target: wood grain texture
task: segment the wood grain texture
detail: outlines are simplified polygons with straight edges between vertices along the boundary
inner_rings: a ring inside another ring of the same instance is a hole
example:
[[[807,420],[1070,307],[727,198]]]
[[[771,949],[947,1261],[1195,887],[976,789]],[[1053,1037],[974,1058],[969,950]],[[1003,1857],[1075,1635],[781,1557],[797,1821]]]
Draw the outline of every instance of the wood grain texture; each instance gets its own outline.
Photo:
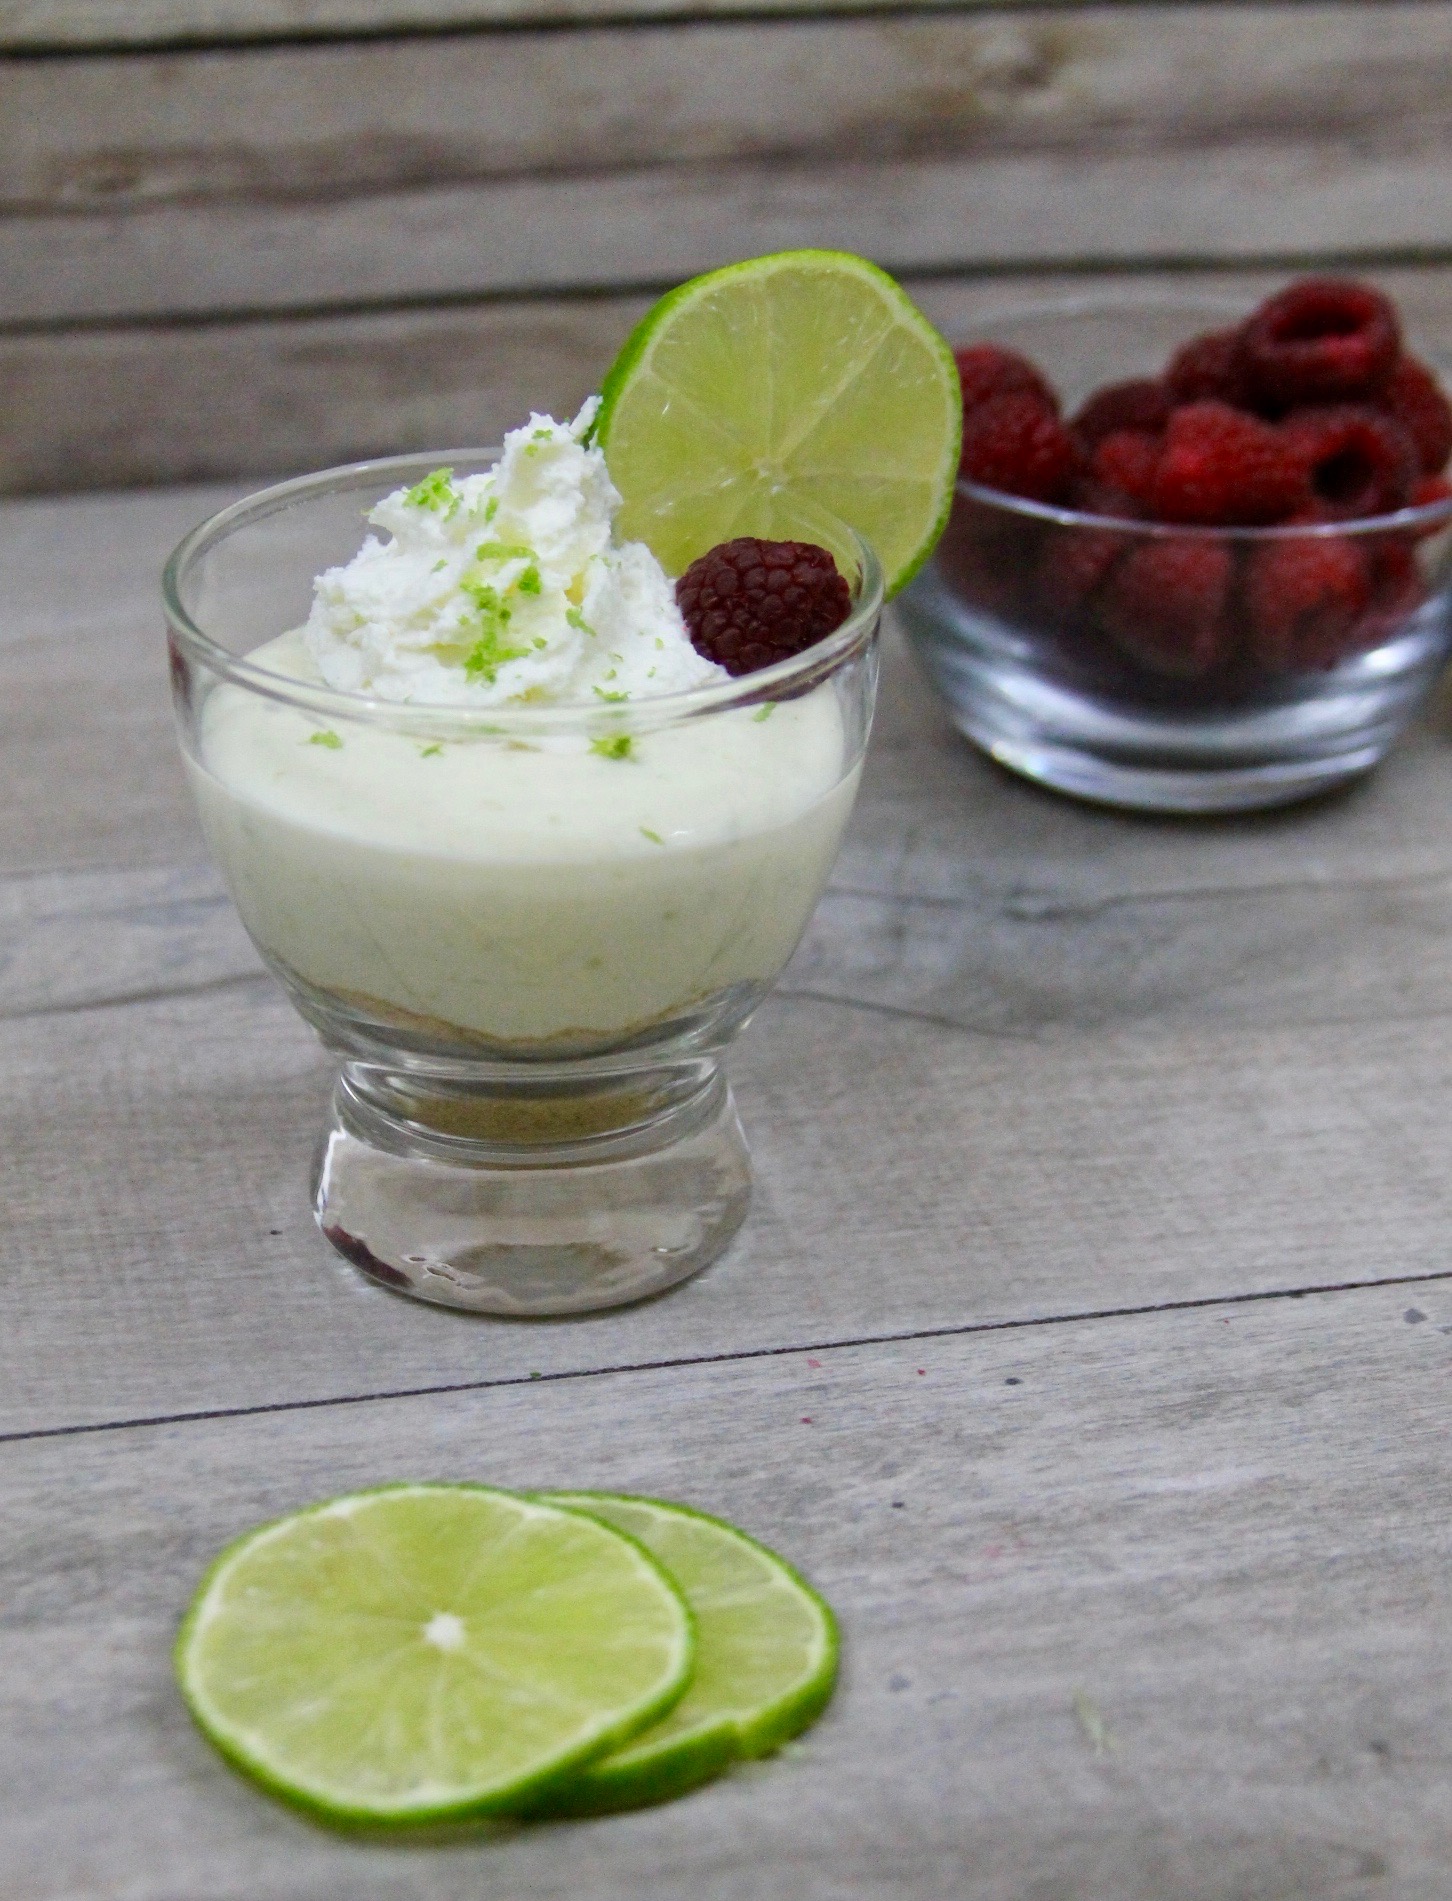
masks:
[[[258,966],[202,860],[170,731],[153,588],[165,546],[221,495],[219,490],[12,504],[0,513],[13,604],[0,660],[14,789],[0,804],[0,923],[0,1098],[6,1166],[8,1325],[0,1336],[0,1431],[528,1374],[1445,1270],[1446,1129],[1452,1122],[1442,1045],[1452,967],[1452,775],[1441,709],[1362,788],[1304,810],[1195,828],[1093,812],[1006,779],[956,737],[894,644],[864,793],[835,881],[797,961],[732,1062],[759,1169],[757,1204],[741,1242],[721,1267],[662,1302],[630,1313],[536,1329],[471,1323],[366,1289],[317,1237],[306,1209],[306,1166],[329,1086],[325,1059]]]
[[[1452,130],[1452,24],[1443,8],[1399,1],[1372,8],[1342,4],[1041,8],[986,15],[981,12],[497,33],[182,54],[19,61],[0,66],[0,209],[122,212],[178,200],[323,198],[536,174],[580,174],[751,158],[794,162],[1041,150],[1201,148],[1243,139],[1275,142],[1356,137],[1399,150],[1436,149]]]
[[[6,577],[5,615],[0,623],[0,672],[7,689],[0,716],[5,794],[0,829],[0,867],[5,873],[199,862],[203,853],[171,732],[159,593],[160,570],[171,548],[195,522],[236,496],[236,489],[216,487],[141,495],[9,504],[0,510],[0,562]]]
[[[596,384],[648,299],[611,297],[489,302],[468,307],[184,327],[165,325],[0,337],[0,383],[9,404],[0,443],[0,492],[27,492],[185,481],[248,473],[260,477],[343,462],[404,447],[496,442],[534,408],[570,415]]]
[[[1416,1300],[1394,1290],[604,1378],[7,1447],[0,1482],[7,1537],[0,1563],[0,1759],[9,1796],[0,1813],[0,1863],[14,1901],[89,1901],[121,1896],[456,1901],[480,1894],[621,1901],[648,1893],[768,1901],[1060,1901],[1436,1901],[1452,1854],[1445,1799],[1452,1734],[1445,1432],[1452,1299],[1443,1287]],[[830,1596],[844,1622],[844,1681],[832,1709],[797,1749],[668,1807],[621,1818],[408,1848],[334,1838],[253,1792],[192,1731],[170,1681],[169,1649],[178,1615],[212,1552],[249,1524],[320,1495],[405,1475],[644,1490],[722,1511],[787,1553]]]
[[[261,477],[397,450],[495,440],[534,406],[565,414],[596,385],[648,298],[563,296],[378,312],[184,325],[160,324],[0,335],[0,386],[6,398],[6,427],[0,434],[0,492],[18,493],[193,480],[245,473]],[[907,279],[909,289],[950,335],[965,335],[997,309],[1060,295],[1136,289],[1139,276],[1036,274],[1024,277]],[[1452,271],[1431,267],[1372,272],[1400,300],[1414,333],[1452,355]],[[1261,270],[1156,274],[1148,291],[1224,295],[1246,306],[1286,275]]]
[[[367,1288],[320,1240],[307,1213],[307,1164],[325,1110],[329,1066],[283,1000],[262,980],[215,985],[179,998],[13,1019],[0,1027],[0,1123],[7,1162],[7,1325],[0,1346],[0,1430],[15,1431],[653,1362],[1292,1288],[1444,1273],[1448,1087],[1442,1041],[1424,1022],[1101,1030],[1093,1035],[986,1037],[858,1005],[785,996],[768,1005],[733,1057],[732,1072],[756,1159],[757,1197],[744,1234],[721,1265],[654,1306],[543,1328],[477,1324]]]
[[[1376,776],[1343,795],[1275,816],[1223,821],[1197,835],[1172,822],[1126,818],[1053,798],[994,769],[954,735],[892,635],[886,645],[882,696],[863,794],[830,886],[781,988],[784,994],[881,1010],[994,1037],[1045,1038],[1149,1021],[1179,1027],[1324,1025],[1439,1018],[1452,998],[1452,782],[1444,767],[1452,710],[1446,693]],[[153,698],[129,743],[152,754],[152,777],[176,798],[175,824],[138,837],[138,845],[171,842],[189,862],[0,874],[0,1019],[177,997],[250,978],[259,968],[215,872],[203,863],[157,678]],[[84,834],[70,841],[79,860],[99,841]],[[7,828],[26,834],[24,800]]]
[[[89,217],[20,215],[0,221],[0,324],[118,319],[587,288],[609,289],[682,278],[741,257],[811,244],[855,250],[897,270],[1199,259],[1225,261],[1452,250],[1452,210],[1444,151],[1406,153],[1331,141],[1286,146],[1245,141],[1217,152],[1065,153],[642,168],[585,177],[491,181],[304,204],[236,201]]]
[[[817,0],[665,0],[0,0],[0,50],[20,53],[181,45],[191,47],[263,40],[287,41],[438,32],[504,26],[565,26],[592,20],[650,20],[683,16],[818,12]],[[834,0],[833,12],[865,11],[879,0]],[[996,10],[1004,0],[955,0],[966,9]],[[895,0],[904,10],[941,5],[941,0]],[[1158,0],[1128,0],[1128,4],[1157,5]],[[1083,0],[1063,0],[1066,11]]]
[[[494,433],[532,398],[566,406],[589,388],[642,299],[627,293],[742,255],[804,243],[842,244],[911,274],[1166,262],[1446,251],[1452,244],[1445,156],[1452,127],[1452,23],[1445,8],[1411,0],[1246,6],[1201,2],[1178,6],[1063,7],[803,19],[701,20],[65,58],[0,58],[0,493],[195,478],[314,465],[395,445]]]
[[[149,870],[39,873],[0,880],[0,1018],[25,1017],[208,990],[259,977],[263,969],[216,874],[206,865]]]

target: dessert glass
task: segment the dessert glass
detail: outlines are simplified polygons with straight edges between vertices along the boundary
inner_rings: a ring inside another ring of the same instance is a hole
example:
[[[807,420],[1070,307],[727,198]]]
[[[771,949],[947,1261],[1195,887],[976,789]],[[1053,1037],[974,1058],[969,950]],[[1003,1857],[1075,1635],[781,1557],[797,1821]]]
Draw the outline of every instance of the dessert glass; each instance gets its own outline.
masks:
[[[789,958],[825,885],[851,809],[874,706],[882,578],[874,554],[842,523],[805,515],[797,532],[829,548],[850,584],[854,608],[838,631],[787,662],[706,688],[622,704],[543,704],[482,708],[387,701],[294,678],[248,656],[306,621],[316,574],[356,553],[362,516],[384,494],[449,463],[459,477],[492,466],[498,451],[455,451],[366,462],[282,483],[204,521],[176,550],[163,576],[174,702],[183,750],[208,842],[261,956],[342,1066],[314,1169],[315,1216],[333,1246],[377,1282],[428,1301],[497,1314],[542,1316],[610,1307],[665,1290],[718,1257],[743,1221],[750,1194],[750,1161],[722,1058]],[[460,811],[479,810],[477,846],[459,847]]]
[[[1452,648],[1452,502],[1370,519],[1311,527],[1201,528],[1130,522],[1025,501],[960,480],[949,525],[931,561],[899,602],[916,654],[958,728],[1005,766],[1060,790],[1105,803],[1143,810],[1211,812],[1275,805],[1318,792],[1375,766],[1413,716]],[[1132,629],[1111,638],[1082,605],[1069,603],[1045,576],[1069,575],[1095,544],[1113,559],[1166,539],[1210,541],[1228,550],[1236,580],[1229,616],[1235,644],[1229,658],[1200,677],[1177,675],[1173,656],[1135,651]],[[1074,299],[984,318],[974,336],[1020,351],[1041,367],[1060,391],[1066,416],[1103,383],[1158,374],[1174,349],[1196,331],[1223,327],[1244,317],[1244,307],[1213,299],[1127,297]],[[1325,540],[1346,540],[1395,581],[1321,652],[1287,656],[1257,637],[1244,606],[1245,579],[1255,563]]]

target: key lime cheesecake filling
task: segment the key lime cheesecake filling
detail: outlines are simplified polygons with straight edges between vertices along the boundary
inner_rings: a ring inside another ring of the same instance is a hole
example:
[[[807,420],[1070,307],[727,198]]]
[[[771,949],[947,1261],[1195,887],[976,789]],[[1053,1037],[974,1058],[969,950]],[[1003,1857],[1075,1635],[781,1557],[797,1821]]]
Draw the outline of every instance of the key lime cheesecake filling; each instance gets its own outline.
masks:
[[[400,720],[332,717],[223,682],[201,709],[199,759],[192,767],[204,828],[250,934],[277,967],[346,1007],[442,1036],[550,1051],[590,1046],[682,1017],[726,991],[766,989],[792,952],[824,886],[855,796],[858,767],[831,682],[779,704],[730,707],[678,722],[631,715],[631,705],[727,679],[691,646],[666,573],[643,543],[620,542],[613,528],[620,501],[590,430],[591,406],[569,426],[538,416],[508,437],[495,470],[455,478],[444,469],[380,502],[368,518],[376,533],[350,562],[319,576],[308,622],[249,654],[253,664],[293,679],[398,704]],[[591,717],[537,737],[506,725],[510,708],[555,704]],[[408,706],[459,708],[437,737],[406,718]]]

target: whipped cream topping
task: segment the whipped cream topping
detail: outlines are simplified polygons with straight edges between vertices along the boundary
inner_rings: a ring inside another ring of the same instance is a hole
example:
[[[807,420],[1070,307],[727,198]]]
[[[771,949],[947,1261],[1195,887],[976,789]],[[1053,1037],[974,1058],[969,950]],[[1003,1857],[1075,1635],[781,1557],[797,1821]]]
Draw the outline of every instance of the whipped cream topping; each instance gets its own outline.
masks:
[[[612,522],[621,503],[600,450],[587,442],[599,399],[592,398],[568,426],[538,414],[507,436],[496,468],[456,480],[445,468],[379,502],[367,519],[388,538],[370,535],[354,559],[319,576],[303,638],[326,684],[399,702],[424,701],[483,706],[543,702],[620,702],[687,690],[727,679],[727,672],[695,651],[675,601],[672,583],[645,544],[615,541]]]

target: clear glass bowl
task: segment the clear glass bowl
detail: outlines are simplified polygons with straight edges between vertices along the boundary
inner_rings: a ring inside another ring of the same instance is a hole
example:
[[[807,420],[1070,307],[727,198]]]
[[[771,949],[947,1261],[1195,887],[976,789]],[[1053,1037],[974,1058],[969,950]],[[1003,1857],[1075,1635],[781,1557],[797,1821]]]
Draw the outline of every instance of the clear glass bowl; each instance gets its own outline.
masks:
[[[1307,796],[1367,770],[1382,758],[1430,688],[1452,645],[1452,502],[1367,520],[1304,528],[1220,529],[1129,523],[1021,500],[962,481],[940,547],[899,604],[918,656],[959,729],[1002,763],[1036,780],[1082,797],[1136,809],[1206,812],[1268,806]],[[1224,327],[1245,315],[1244,307],[1208,299],[1075,299],[985,319],[975,334],[1028,355],[1059,389],[1066,416],[1102,384],[1159,373],[1175,348],[1197,331]],[[1109,579],[1125,563],[1152,577],[1168,544],[1194,543],[1225,574],[1225,607],[1214,626],[1191,625],[1152,598],[1131,613]],[[1296,627],[1274,608],[1285,592],[1277,580],[1314,544],[1341,544],[1332,558],[1365,575],[1365,600]]]
[[[343,1063],[314,1173],[316,1218],[337,1250],[384,1285],[442,1304],[504,1314],[573,1313],[639,1299],[687,1278],[720,1254],[744,1218],[751,1184],[748,1157],[721,1056],[787,962],[824,888],[853,803],[874,703],[882,580],[874,555],[842,524],[812,519],[798,532],[830,548],[853,591],[853,612],[838,631],[794,659],[718,686],[631,703],[488,708],[390,702],[302,681],[248,657],[307,618],[315,575],[356,553],[368,508],[446,462],[460,476],[491,466],[498,452],[457,450],[335,468],[261,492],[201,524],[172,555],[163,584],[178,729],[204,830],[249,934],[298,1009]]]

